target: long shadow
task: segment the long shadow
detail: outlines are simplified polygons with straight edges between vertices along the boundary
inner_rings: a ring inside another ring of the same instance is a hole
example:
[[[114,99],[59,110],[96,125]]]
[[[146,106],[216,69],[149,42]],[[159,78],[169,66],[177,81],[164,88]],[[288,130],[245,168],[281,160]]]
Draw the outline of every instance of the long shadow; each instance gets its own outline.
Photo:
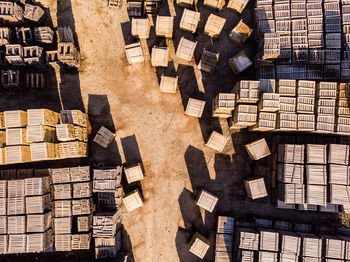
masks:
[[[210,240],[211,246],[206,256],[207,261],[213,261],[214,259],[215,232],[213,230],[215,227],[217,206],[212,213],[205,211],[203,212],[204,216],[204,222],[202,218],[199,206],[197,206],[195,201],[201,189],[203,189],[219,197],[218,203],[220,203],[221,193],[215,182],[211,181],[208,170],[203,151],[200,150],[192,146],[189,146],[186,151],[184,156],[188,172],[192,187],[193,194],[185,188],[178,199],[184,223],[185,229],[179,228],[175,241],[180,259],[180,261],[198,261],[193,259],[193,256],[187,256],[188,243],[184,241],[190,234],[190,238],[195,232],[197,232],[205,236]],[[191,258],[193,260],[187,260],[187,257]]]
[[[78,109],[85,112],[85,108],[83,103],[80,86],[79,70],[75,67],[69,67],[62,65],[61,67],[60,74],[61,82],[59,86],[61,99],[64,109]],[[72,9],[72,5],[70,0],[64,1],[57,1],[57,23],[58,27],[68,26],[72,29],[76,47],[77,47],[79,51],[79,42],[78,37],[76,33],[75,26],[75,21]],[[80,68],[84,68],[84,56],[85,55],[81,54],[81,61]]]
[[[123,149],[125,160],[125,166],[127,167],[136,165],[139,163],[143,164],[142,163],[142,159],[137,141],[137,140],[135,135],[131,135],[123,138],[121,138],[122,149]],[[123,176],[122,179],[122,183],[123,189],[125,194],[129,193],[137,189],[139,189],[140,192],[143,197],[143,194],[141,182],[142,181],[137,181],[130,184],[127,181],[125,176]]]
[[[111,132],[115,133],[115,127],[113,119],[111,115],[109,102],[108,101],[108,97],[105,95],[96,95],[90,94],[88,98],[88,113],[91,126],[92,130],[89,141],[89,155],[92,162],[96,164],[102,163],[103,166],[116,166],[121,164],[121,159],[116,141],[114,139],[107,149],[105,149],[96,143],[92,141],[101,126],[103,126],[110,130]]]

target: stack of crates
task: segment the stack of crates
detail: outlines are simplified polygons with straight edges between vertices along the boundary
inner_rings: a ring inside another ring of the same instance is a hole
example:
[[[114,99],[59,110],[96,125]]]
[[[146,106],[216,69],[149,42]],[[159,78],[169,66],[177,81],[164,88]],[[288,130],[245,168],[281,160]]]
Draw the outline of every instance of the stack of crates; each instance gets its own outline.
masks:
[[[342,33],[341,19],[340,4],[339,0],[325,0],[324,5],[325,30],[326,43],[325,56],[324,78],[328,79],[339,79],[340,77],[341,48],[341,31]]]
[[[121,245],[121,238],[120,225],[121,221],[120,214],[120,209],[122,197],[121,179],[122,177],[122,165],[115,168],[95,169],[93,171],[93,191],[97,200],[97,211],[93,217],[93,235],[95,242],[95,249],[96,259],[100,259],[110,257],[116,257]],[[101,223],[104,218],[107,221],[104,227]]]
[[[291,6],[290,0],[280,0],[275,2],[274,8],[275,16],[275,21],[276,33],[278,34],[280,41],[280,54],[276,61],[277,65],[290,64],[292,57],[292,50],[291,37],[292,33],[291,28]]]
[[[88,131],[87,129],[88,125],[87,114],[83,113],[78,110],[62,110],[60,116],[60,124],[56,126],[57,139],[60,143],[58,145],[58,149],[60,158],[87,157],[87,147]]]
[[[219,216],[218,215],[217,230],[216,236],[215,257],[215,261],[232,261],[233,259],[232,251],[233,245],[234,221],[235,221],[233,217]]]
[[[338,98],[339,96],[337,107],[337,114],[336,129],[336,133],[340,134],[349,135],[350,133],[350,87],[349,83],[340,83],[339,86],[339,93]]]
[[[292,17],[292,36],[293,56],[293,60],[292,60],[294,64],[307,64],[308,62],[308,45],[307,24],[307,19],[303,18],[302,18],[298,17]],[[298,4],[303,5],[306,3],[304,2],[298,2],[294,4]]]
[[[343,59],[341,63],[341,78],[344,79],[350,79],[350,3],[346,1],[343,1],[342,6],[342,15],[343,35],[344,43],[343,50]]]
[[[260,49],[263,49],[258,53],[262,52],[264,56],[264,48],[270,49],[270,51],[267,51],[268,53],[272,51],[272,53],[278,52],[279,46],[278,36],[274,34],[276,25],[275,22],[275,17],[273,7],[273,0],[258,0],[256,3],[255,14],[256,26],[259,36],[262,41],[260,41]],[[274,64],[270,61],[267,65],[259,67],[259,78],[275,78],[274,68]],[[267,34],[266,41],[266,46],[264,34]],[[262,55],[258,55],[258,57]]]
[[[27,134],[27,139],[30,144],[31,156],[32,161],[44,160],[53,159],[57,157],[55,144],[56,140],[55,127],[58,122],[59,118],[59,114],[50,110],[46,109],[28,109],[27,112],[28,119]]]
[[[338,90],[338,82],[319,82],[317,85],[317,94],[316,127],[316,132],[329,133],[334,133],[335,129],[335,120],[336,102]]]
[[[1,240],[0,254],[11,253],[39,252],[48,251],[52,244],[51,213],[50,185],[48,176],[41,177],[42,172],[36,172],[33,174],[33,169],[19,170],[2,170],[1,174],[2,178],[13,178],[10,180],[0,180],[0,217],[1,225],[0,230]],[[49,172],[44,172],[47,176]]]
[[[278,178],[277,176],[278,184],[278,199],[289,206],[294,209],[296,204],[304,204],[305,200],[304,173],[304,145],[290,144],[280,144],[278,150]]]
[[[301,80],[297,80],[297,109],[296,111],[298,115],[298,131],[315,131],[315,108],[316,86],[316,81]]]
[[[55,247],[56,251],[66,251],[82,249],[89,249],[91,236],[88,232],[90,231],[92,223],[92,214],[93,210],[92,197],[92,186],[90,176],[90,166],[82,166],[69,168],[51,169],[52,187],[52,191],[54,200],[55,214],[54,222],[55,240]],[[77,227],[73,229],[73,225],[77,225]]]
[[[280,97],[279,98],[280,103],[278,116],[277,117],[276,129],[282,131],[297,131],[297,125],[296,102],[297,83],[296,80],[282,80],[282,79],[278,81],[277,86],[278,92]]]

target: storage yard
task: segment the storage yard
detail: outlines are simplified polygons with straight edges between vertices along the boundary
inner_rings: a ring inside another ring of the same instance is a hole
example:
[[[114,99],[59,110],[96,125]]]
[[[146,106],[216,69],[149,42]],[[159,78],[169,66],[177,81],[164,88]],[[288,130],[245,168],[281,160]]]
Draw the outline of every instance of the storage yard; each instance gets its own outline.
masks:
[[[349,169],[350,132],[349,85],[339,79],[348,75],[347,21],[339,29],[336,21],[347,20],[347,3],[321,3],[321,15],[317,3],[285,1],[229,2],[208,0],[192,3],[186,0],[170,1],[144,1],[145,12],[154,14],[139,17],[140,1],[115,1],[41,0],[24,8],[25,23],[16,15],[3,18],[0,39],[5,60],[1,60],[0,133],[0,261],[91,261],[106,257],[118,257],[111,261],[193,262],[198,261],[262,261],[347,261],[350,257],[349,231],[344,226],[350,226]],[[305,52],[326,54],[322,61],[302,58]],[[33,31],[36,47],[28,38],[28,29]]]

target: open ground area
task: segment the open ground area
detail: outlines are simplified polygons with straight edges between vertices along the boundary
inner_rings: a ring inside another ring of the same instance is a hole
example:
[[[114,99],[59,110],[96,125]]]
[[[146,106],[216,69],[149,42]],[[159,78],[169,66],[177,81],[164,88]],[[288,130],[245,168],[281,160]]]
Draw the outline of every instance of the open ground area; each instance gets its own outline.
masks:
[[[143,262],[190,262],[201,261],[188,251],[188,242],[195,231],[208,237],[212,245],[204,261],[214,261],[215,227],[217,214],[223,214],[238,217],[266,217],[305,222],[313,222],[335,225],[341,222],[337,214],[325,214],[278,209],[274,207],[274,191],[272,187],[272,156],[258,161],[251,161],[244,145],[264,136],[273,150],[278,140],[305,143],[313,142],[339,142],[340,137],[328,136],[310,136],[302,135],[289,138],[284,135],[278,137],[269,133],[247,132],[231,132],[226,120],[211,117],[211,100],[220,91],[230,91],[238,79],[255,79],[255,73],[253,69],[247,71],[238,78],[233,75],[227,63],[228,59],[240,51],[226,36],[241,18],[227,9],[217,12],[228,19],[220,38],[215,40],[200,33],[193,35],[179,30],[178,26],[183,8],[178,7],[171,1],[161,3],[159,14],[167,15],[176,13],[173,43],[175,50],[182,35],[198,40],[195,59],[198,63],[202,48],[220,51],[219,61],[214,74],[202,73],[194,65],[183,65],[173,60],[167,69],[157,70],[150,65],[148,49],[155,45],[165,45],[165,39],[157,38],[152,27],[150,40],[141,42],[146,53],[146,62],[138,65],[129,65],[126,60],[124,46],[133,40],[130,31],[130,24],[125,5],[120,9],[107,8],[106,1],[86,0],[41,0],[42,5],[50,9],[53,26],[69,25],[76,32],[82,60],[81,67],[76,71],[56,69],[56,75],[51,77],[58,83],[47,90],[33,90],[17,92],[5,91],[0,96],[0,111],[25,108],[82,109],[89,114],[93,135],[97,132],[97,128],[102,125],[116,131],[116,140],[106,151],[90,142],[89,157],[94,166],[110,166],[120,164],[131,165],[142,162],[147,176],[140,183],[145,206],[129,213],[122,206],[123,242],[122,250],[130,253],[130,261]],[[266,177],[269,198],[254,201],[247,199],[242,180],[254,176]],[[219,196],[219,202],[213,213],[202,210],[194,203],[201,187]],[[204,146],[210,132],[215,130],[231,138],[221,154]],[[207,101],[203,117],[199,119],[183,114],[189,96]],[[179,91],[175,94],[164,94],[159,92],[159,81],[161,74],[178,75]],[[198,31],[203,32],[204,24],[211,11],[199,4],[198,8],[203,16]],[[253,36],[244,47],[248,55],[254,58],[255,46]],[[241,16],[252,25],[252,7],[248,6]],[[84,261],[93,261],[91,253],[81,255]],[[19,261],[25,255],[18,257],[8,256],[8,261]],[[124,192],[129,192],[135,188],[125,185]],[[348,138],[343,138],[343,143],[349,143]],[[75,260],[67,256],[66,261]],[[45,258],[54,261],[49,255]]]

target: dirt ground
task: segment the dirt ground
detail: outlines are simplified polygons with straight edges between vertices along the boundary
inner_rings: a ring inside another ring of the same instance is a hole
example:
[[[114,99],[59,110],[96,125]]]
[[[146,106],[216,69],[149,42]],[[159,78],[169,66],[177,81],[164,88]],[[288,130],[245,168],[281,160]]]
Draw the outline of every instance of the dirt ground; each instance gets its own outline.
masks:
[[[183,9],[175,6],[176,14],[174,36],[175,49],[182,35],[198,41],[195,57],[197,63],[203,48],[221,52],[216,72],[212,75],[203,73],[192,67],[170,63],[169,68],[161,70],[151,67],[149,59],[142,65],[127,65],[124,49],[125,42],[131,42],[130,25],[125,6],[121,9],[110,9],[106,7],[107,0],[58,0],[40,0],[42,4],[50,9],[54,26],[70,25],[76,32],[82,58],[82,65],[78,72],[63,71],[56,73],[58,92],[54,84],[51,89],[44,91],[30,91],[25,93],[5,92],[0,99],[0,109],[47,107],[58,110],[62,107],[68,109],[85,109],[89,114],[94,134],[99,126],[104,125],[116,131],[116,140],[108,150],[102,150],[98,146],[90,144],[90,160],[96,164],[112,165],[119,164],[131,165],[142,161],[145,168],[146,178],[139,184],[124,187],[125,193],[137,187],[141,188],[144,199],[144,206],[130,213],[123,208],[122,220],[124,227],[123,249],[130,252],[130,261],[144,262],[188,262],[201,261],[188,251],[188,242],[195,230],[210,238],[212,246],[204,261],[214,261],[215,227],[217,214],[225,214],[241,217],[250,217],[259,216],[306,222],[315,221],[334,224],[340,222],[336,215],[319,214],[308,212],[278,210],[271,205],[273,197],[252,202],[247,199],[243,187],[243,178],[254,176],[265,176],[271,197],[271,158],[254,162],[249,159],[244,147],[246,143],[260,137],[266,137],[271,145],[274,138],[269,134],[243,132],[230,134],[226,121],[211,118],[210,114],[211,100],[216,93],[232,89],[236,80],[227,64],[228,58],[241,51],[230,42],[227,36],[229,32],[241,18],[227,9],[217,12],[199,4],[198,8],[202,15],[198,33],[194,35],[177,30]],[[220,39],[213,40],[202,34],[205,22],[211,11],[228,19]],[[219,196],[218,206],[213,213],[204,212],[195,205],[195,199],[201,187]],[[222,155],[204,146],[204,142],[213,129],[232,137]],[[190,96],[207,100],[204,116],[199,120],[184,114],[184,108]],[[162,73],[169,75],[179,75],[179,91],[175,95],[159,93],[159,78]],[[156,38],[152,26],[151,37],[147,42],[149,48],[155,45],[165,45],[164,39]],[[252,59],[256,53],[253,38],[247,42],[245,49]],[[251,24],[252,20],[251,6],[241,14],[243,19]],[[170,12],[166,2],[161,3],[160,14],[169,16]],[[249,70],[239,78],[255,78],[254,70]],[[79,261],[88,261],[84,258]]]

